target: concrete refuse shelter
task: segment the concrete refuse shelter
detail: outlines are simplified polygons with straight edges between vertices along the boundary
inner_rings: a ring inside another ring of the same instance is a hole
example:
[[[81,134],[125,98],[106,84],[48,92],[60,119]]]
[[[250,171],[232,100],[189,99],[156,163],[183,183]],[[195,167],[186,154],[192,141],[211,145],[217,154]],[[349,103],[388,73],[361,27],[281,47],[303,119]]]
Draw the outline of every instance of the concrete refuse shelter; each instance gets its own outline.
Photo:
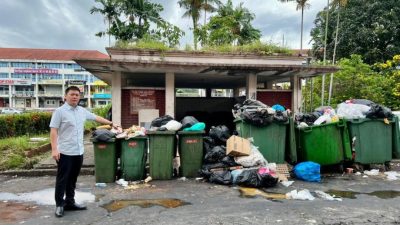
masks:
[[[142,121],[148,121],[152,114],[152,109],[158,110],[158,116],[170,115],[178,120],[182,119],[185,115],[192,115],[208,125],[216,125],[228,122],[232,123],[233,118],[231,111],[234,104],[241,102],[247,98],[259,100],[270,106],[278,103],[297,112],[301,110],[301,79],[338,71],[338,67],[330,66],[320,66],[310,65],[308,57],[280,56],[263,56],[252,54],[230,54],[177,51],[163,51],[143,49],[128,49],[106,48],[110,59],[95,59],[85,58],[73,59],[88,71],[112,86],[112,121],[116,124],[121,124],[124,129]],[[175,88],[197,88],[206,90],[206,97],[176,97]],[[234,97],[230,98],[211,97],[211,89],[233,89]],[[272,84],[278,82],[290,82],[291,90],[272,90]],[[245,90],[246,97],[239,97],[240,90]]]

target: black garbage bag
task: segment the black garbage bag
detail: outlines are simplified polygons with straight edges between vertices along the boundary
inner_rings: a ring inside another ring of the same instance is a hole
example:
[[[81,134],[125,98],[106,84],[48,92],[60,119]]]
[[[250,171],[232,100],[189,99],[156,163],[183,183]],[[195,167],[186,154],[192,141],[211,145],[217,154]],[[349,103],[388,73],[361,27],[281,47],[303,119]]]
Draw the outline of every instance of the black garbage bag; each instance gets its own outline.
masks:
[[[393,114],[389,108],[382,106],[378,104],[372,104],[370,107],[372,108],[367,112],[366,117],[371,119],[384,118],[389,118],[389,119],[393,118]]]
[[[232,176],[230,171],[226,170],[227,171],[219,171],[211,172],[211,174],[209,178],[208,177],[209,182],[226,185],[232,184]]]
[[[241,186],[252,187],[258,188],[259,187],[272,187],[276,185],[278,181],[278,178],[275,178],[268,174],[264,174],[260,175],[258,172],[258,169],[252,169],[250,170],[243,170],[238,176],[236,180],[236,183]]]
[[[169,130],[165,127],[161,127],[157,128],[157,131],[167,131]]]
[[[181,129],[187,128],[190,127],[199,122],[197,119],[192,116],[185,116],[181,121],[182,126]]]
[[[220,162],[216,163],[208,164],[203,164],[202,167],[199,172],[201,176],[206,177],[204,178],[209,178],[209,176],[210,176],[212,172],[210,171],[211,169],[220,168],[225,168],[227,167],[224,163]]]
[[[204,155],[208,153],[210,150],[216,146],[216,144],[213,138],[209,137],[210,136],[205,136],[203,139],[203,149]]]
[[[229,167],[237,166],[240,165],[236,163],[233,157],[234,156],[225,156],[221,161],[223,164]]]
[[[312,113],[306,114],[300,113],[296,114],[295,119],[297,123],[305,122],[307,124],[311,126],[322,114],[318,112],[314,112]]]
[[[155,119],[151,122],[151,126],[154,127],[161,127],[161,126],[166,124],[170,121],[173,120],[173,117],[169,116],[170,115],[166,115]]]
[[[246,120],[246,122],[259,127],[266,126],[272,123],[273,119],[273,115],[271,114],[269,114],[265,111],[251,111],[247,110],[242,113],[242,117],[245,122]]]
[[[359,104],[363,105],[370,106],[376,103],[373,103],[375,102],[365,99],[353,99],[350,101],[354,104]]]
[[[244,106],[254,106],[261,107],[265,108],[268,107],[268,106],[261,102],[257,100],[250,99],[246,99],[243,103]]]
[[[224,125],[220,125],[215,127],[211,127],[209,134],[211,138],[213,138],[216,143],[218,143],[222,144],[226,143],[227,139],[231,136],[230,133],[229,129]]]
[[[213,148],[208,152],[206,154],[204,158],[204,162],[207,163],[214,163],[221,162],[221,160],[225,157],[226,153],[226,147],[224,146],[216,146]]]
[[[115,137],[115,133],[112,132],[106,129],[98,129],[100,130],[96,130],[92,133],[92,137],[95,141],[102,142],[113,142],[113,138]]]
[[[273,117],[274,121],[279,122],[280,122],[284,123],[288,121],[288,117],[286,112],[280,111],[276,111],[275,115],[273,115]]]

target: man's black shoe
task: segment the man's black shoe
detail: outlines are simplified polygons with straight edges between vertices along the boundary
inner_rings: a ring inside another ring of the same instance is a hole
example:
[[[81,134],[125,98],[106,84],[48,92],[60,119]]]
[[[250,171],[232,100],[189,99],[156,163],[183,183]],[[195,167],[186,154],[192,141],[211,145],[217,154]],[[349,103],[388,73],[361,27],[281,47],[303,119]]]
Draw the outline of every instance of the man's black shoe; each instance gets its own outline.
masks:
[[[58,217],[63,217],[64,213],[64,207],[60,206],[58,206],[57,208],[56,206],[55,216]]]
[[[69,211],[82,210],[86,210],[87,208],[86,206],[80,205],[76,203],[72,204],[68,204],[64,206],[64,210]]]

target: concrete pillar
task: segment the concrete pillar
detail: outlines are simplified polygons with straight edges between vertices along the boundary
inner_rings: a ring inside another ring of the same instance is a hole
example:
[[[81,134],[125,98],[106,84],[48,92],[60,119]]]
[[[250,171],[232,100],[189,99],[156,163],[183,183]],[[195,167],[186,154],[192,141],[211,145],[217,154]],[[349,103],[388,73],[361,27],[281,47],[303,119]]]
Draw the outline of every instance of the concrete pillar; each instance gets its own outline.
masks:
[[[273,82],[271,81],[265,83],[265,88],[268,89],[273,89]]]
[[[175,77],[174,73],[168,72],[167,72],[165,76],[165,111],[166,115],[169,115],[175,118]]]
[[[38,85],[38,76],[40,75],[36,74],[35,75],[35,107],[38,108],[39,108],[39,99],[38,95],[39,91],[38,88],[39,90]]]
[[[292,110],[294,113],[301,112],[301,104],[302,98],[301,85],[301,81],[297,74],[295,75],[290,78],[292,93]]]
[[[112,80],[111,84],[112,88],[111,93],[112,91],[112,122],[117,125],[121,125],[121,96],[121,72],[114,72],[114,74],[112,74]]]
[[[246,98],[249,99],[257,99],[257,75],[255,74],[248,74],[246,77]]]

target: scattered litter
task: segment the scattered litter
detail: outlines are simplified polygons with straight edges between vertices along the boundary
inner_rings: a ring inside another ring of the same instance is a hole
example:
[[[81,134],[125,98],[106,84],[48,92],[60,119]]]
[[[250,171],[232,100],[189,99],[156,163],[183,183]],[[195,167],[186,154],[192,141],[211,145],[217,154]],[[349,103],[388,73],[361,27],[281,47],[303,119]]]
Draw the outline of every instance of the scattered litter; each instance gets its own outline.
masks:
[[[400,177],[400,173],[399,173],[395,171],[388,171],[390,172],[386,172],[383,174],[387,175],[387,179],[391,181],[398,180]]]
[[[194,179],[197,181],[199,181],[205,179],[202,177],[198,177]]]
[[[373,169],[369,171],[367,170],[364,171],[364,174],[371,176],[375,176],[379,175],[379,170],[377,169]]]
[[[306,189],[300,190],[302,191],[297,192],[297,190],[294,190],[290,192],[286,193],[287,200],[288,199],[307,200],[313,201],[315,198],[310,192],[310,191]]]
[[[95,186],[98,187],[105,187],[108,185],[105,183],[96,183]]]
[[[128,182],[123,179],[120,179],[116,181],[117,184],[122,186],[123,187],[127,187],[128,186]]]
[[[182,177],[177,180],[183,181],[186,181],[186,177]]]
[[[330,195],[322,191],[316,190],[315,192],[318,197],[324,199],[324,200],[335,201],[342,201],[342,198],[337,198],[333,195]]]
[[[279,182],[286,187],[292,186],[291,185],[295,182],[293,181],[281,181],[283,182]]]
[[[147,184],[139,184],[129,185],[123,188],[126,190],[134,190],[142,188],[151,187],[151,185],[150,185],[146,183]]]
[[[364,178],[368,178],[368,176],[366,175],[361,176]]]
[[[143,181],[146,183],[150,182],[152,179],[153,178],[149,176]]]
[[[357,176],[361,175],[361,172],[356,172],[355,175],[359,175]]]

